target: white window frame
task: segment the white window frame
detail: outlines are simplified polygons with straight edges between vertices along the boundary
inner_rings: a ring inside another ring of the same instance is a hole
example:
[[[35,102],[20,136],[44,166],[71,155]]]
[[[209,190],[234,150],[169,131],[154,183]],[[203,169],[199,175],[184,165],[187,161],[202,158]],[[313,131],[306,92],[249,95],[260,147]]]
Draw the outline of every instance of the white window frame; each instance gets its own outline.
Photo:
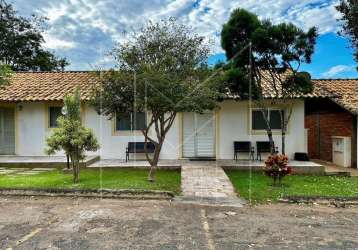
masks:
[[[266,132],[266,130],[264,129],[253,129],[253,111],[260,111],[263,109],[257,108],[252,108],[250,111],[250,122],[249,127],[250,131],[254,133],[257,132]],[[269,112],[268,117],[270,123],[270,112],[273,111],[284,111],[284,115],[286,115],[286,113],[285,109],[280,108],[276,107],[272,107],[274,108],[267,108],[265,109]],[[282,127],[281,129],[270,129],[274,132],[280,132],[282,131]]]
[[[136,129],[135,131],[133,128],[133,112],[131,112],[130,115],[130,124],[131,128],[128,130],[118,130],[117,127],[117,114],[115,115],[114,120],[114,132],[117,133],[121,133],[136,132],[140,132],[141,130]],[[145,122],[144,120],[145,125],[147,124],[147,120],[148,116],[146,112],[142,112],[145,114]]]

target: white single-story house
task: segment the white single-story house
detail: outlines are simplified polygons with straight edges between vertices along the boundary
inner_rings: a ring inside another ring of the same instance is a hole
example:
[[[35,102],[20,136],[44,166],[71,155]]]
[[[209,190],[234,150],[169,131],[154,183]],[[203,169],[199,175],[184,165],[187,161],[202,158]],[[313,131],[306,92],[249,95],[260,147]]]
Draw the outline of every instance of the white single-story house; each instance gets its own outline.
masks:
[[[82,120],[84,125],[92,129],[97,137],[101,147],[98,152],[89,152],[90,155],[98,155],[103,159],[125,159],[125,151],[129,141],[144,141],[141,132],[131,130],[132,124],[137,124],[137,128],[146,122],[146,114],[141,114],[130,117],[126,120],[109,120],[105,117],[98,115],[89,103],[92,87],[96,82],[96,76],[90,72],[18,72],[13,74],[10,85],[0,89],[0,155],[45,156],[44,150],[46,146],[45,139],[56,125],[56,119],[60,115],[63,98],[67,93],[72,93],[77,87],[81,90],[82,106]],[[175,159],[209,157],[219,159],[233,159],[234,152],[233,141],[251,141],[254,147],[256,141],[268,141],[262,118],[253,104],[248,101],[239,101],[231,99],[227,99],[219,103],[219,108],[205,114],[183,113],[179,114],[168,134],[160,156],[161,159]],[[297,99],[290,100],[293,104],[293,111],[286,138],[286,152],[292,159],[295,152],[307,152],[307,142],[305,134],[305,112],[304,99]],[[282,107],[273,105],[269,108],[271,124],[273,128],[275,145],[281,150],[281,139],[279,111]],[[248,155],[242,155],[241,158],[248,158]]]

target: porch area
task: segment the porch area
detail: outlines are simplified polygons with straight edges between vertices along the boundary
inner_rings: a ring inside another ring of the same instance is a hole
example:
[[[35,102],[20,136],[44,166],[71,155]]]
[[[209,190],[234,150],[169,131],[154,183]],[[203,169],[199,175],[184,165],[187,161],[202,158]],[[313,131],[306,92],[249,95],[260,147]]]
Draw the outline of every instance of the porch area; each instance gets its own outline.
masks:
[[[198,160],[181,159],[177,160],[160,160],[158,166],[159,169],[166,169],[177,170],[182,168],[182,166],[193,166],[216,167],[221,167],[224,169],[234,169],[245,170],[260,171],[264,165],[264,161],[253,160],[234,160],[230,159],[216,160]],[[62,168],[66,167],[67,160],[65,156],[20,156],[13,155],[9,156],[0,156],[0,168]],[[125,161],[125,159],[102,159],[98,156],[87,156],[81,164],[82,167],[95,168],[134,168],[145,169],[149,167],[149,163],[143,159]],[[297,174],[315,174],[322,175],[333,172],[332,167],[317,161],[298,161],[290,160],[289,164]],[[347,168],[340,170],[346,172]],[[354,173],[358,175],[358,170]]]
[[[196,166],[217,167],[221,167],[224,169],[234,169],[245,170],[260,171],[264,165],[264,161],[234,160],[226,159],[228,160],[214,160],[210,161],[202,160],[195,160],[181,159],[179,160],[163,160],[159,161],[158,168],[161,169],[181,169],[182,166]],[[127,162],[123,159],[101,159],[88,166],[90,168],[129,168],[133,167],[138,168],[149,168],[149,163],[144,160],[131,160]],[[293,160],[288,163],[293,169],[295,173],[300,174],[312,174],[325,175],[325,169],[323,165],[310,161],[295,161]]]
[[[67,158],[64,156],[29,156],[6,155],[0,157],[0,167],[5,168],[61,168],[66,167],[67,163]],[[82,167],[86,167],[98,161],[101,158],[98,156],[87,156],[81,164]]]

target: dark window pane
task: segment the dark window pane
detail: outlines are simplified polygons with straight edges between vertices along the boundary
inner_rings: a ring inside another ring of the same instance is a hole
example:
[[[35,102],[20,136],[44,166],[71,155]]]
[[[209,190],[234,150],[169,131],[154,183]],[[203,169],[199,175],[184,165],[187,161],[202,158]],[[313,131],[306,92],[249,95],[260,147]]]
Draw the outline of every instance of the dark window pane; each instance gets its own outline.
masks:
[[[62,107],[49,107],[49,127],[53,128],[54,127],[58,127],[57,121],[58,117],[62,116],[61,109],[62,111]]]
[[[284,112],[283,111],[277,110],[271,110],[270,113],[270,123],[271,129],[281,129],[281,117],[280,112]]]
[[[134,125],[133,130],[141,130],[145,128],[146,126],[146,116],[144,112],[137,112],[132,114],[133,124]]]
[[[131,130],[131,127],[130,114],[126,115],[117,115],[116,118],[116,131],[124,131]]]
[[[252,129],[255,130],[265,130],[267,128],[266,123],[261,110],[253,110],[252,113]]]

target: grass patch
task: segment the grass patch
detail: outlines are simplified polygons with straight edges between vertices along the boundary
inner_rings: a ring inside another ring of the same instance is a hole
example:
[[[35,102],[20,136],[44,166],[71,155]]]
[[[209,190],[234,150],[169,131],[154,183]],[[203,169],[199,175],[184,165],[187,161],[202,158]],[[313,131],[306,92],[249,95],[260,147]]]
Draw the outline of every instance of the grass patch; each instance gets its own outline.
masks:
[[[285,177],[282,182],[282,186],[278,187],[272,186],[272,179],[258,172],[253,172],[250,180],[250,175],[249,171],[231,170],[226,171],[226,172],[238,193],[243,197],[248,200],[250,199],[250,190],[251,192],[251,203],[264,203],[268,201],[272,201],[275,202],[284,195],[320,196],[331,196],[350,197],[358,195],[358,177],[346,177],[324,176],[306,176],[294,175]]]
[[[100,188],[115,189],[134,189],[171,191],[177,194],[180,193],[180,171],[170,170],[158,170],[156,173],[156,182],[151,183],[147,181],[148,170],[138,169],[103,169],[102,171],[99,169],[81,169],[80,174],[80,182],[75,185],[72,182],[73,174],[65,174],[58,170],[51,171],[31,176],[22,176],[18,175],[12,176],[4,175],[0,175],[0,188],[59,188],[96,189]]]

